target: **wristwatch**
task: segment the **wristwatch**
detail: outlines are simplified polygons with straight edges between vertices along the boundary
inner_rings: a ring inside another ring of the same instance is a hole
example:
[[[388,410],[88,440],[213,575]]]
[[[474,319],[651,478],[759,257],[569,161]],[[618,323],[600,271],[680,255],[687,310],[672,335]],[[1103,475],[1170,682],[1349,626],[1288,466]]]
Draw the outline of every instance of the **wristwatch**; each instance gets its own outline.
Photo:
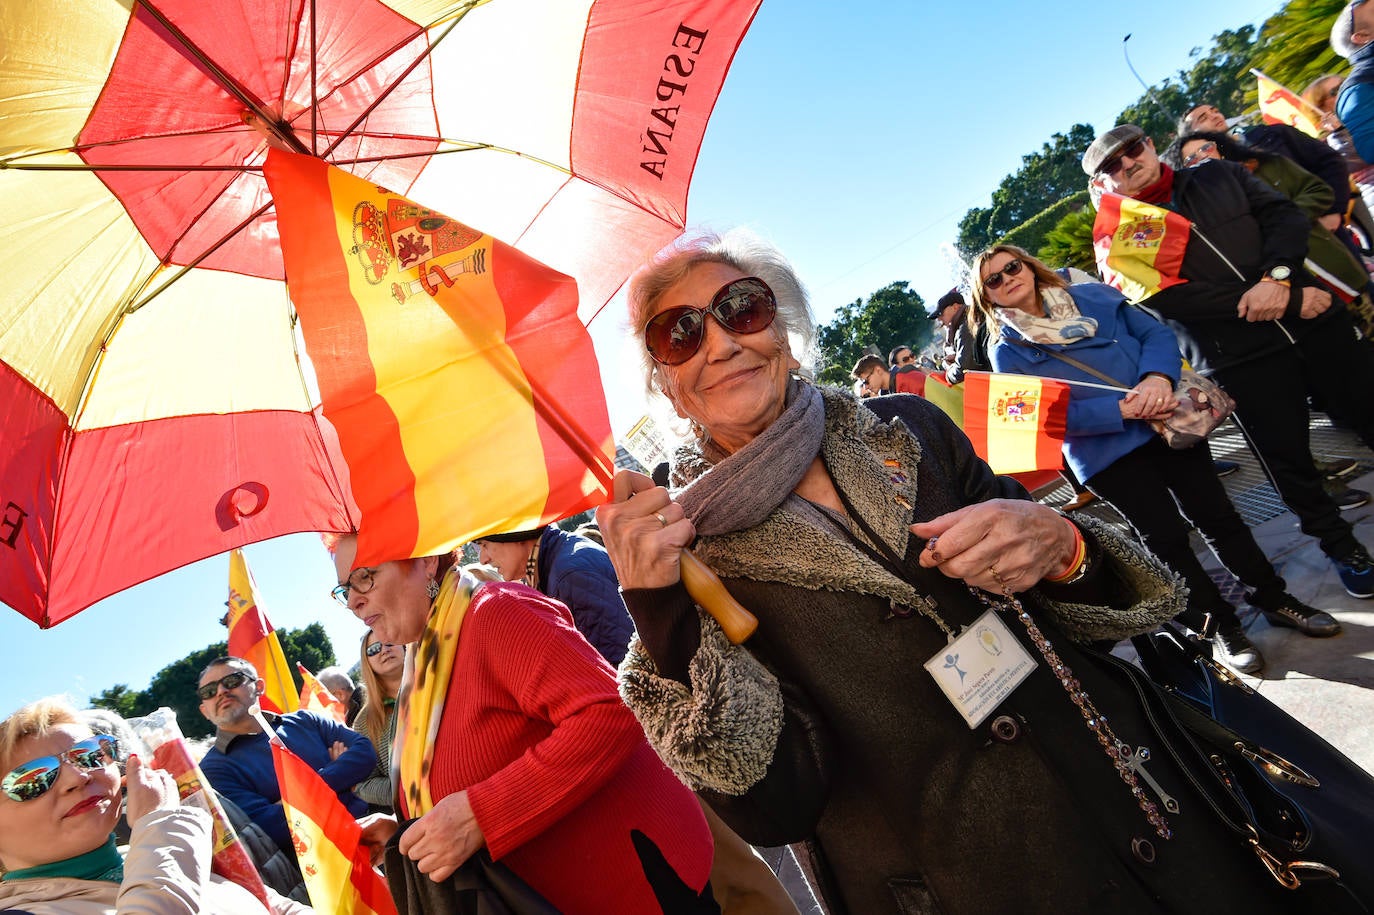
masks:
[[[1277,265],[1269,270],[1262,279],[1291,287],[1292,269],[1285,265]]]

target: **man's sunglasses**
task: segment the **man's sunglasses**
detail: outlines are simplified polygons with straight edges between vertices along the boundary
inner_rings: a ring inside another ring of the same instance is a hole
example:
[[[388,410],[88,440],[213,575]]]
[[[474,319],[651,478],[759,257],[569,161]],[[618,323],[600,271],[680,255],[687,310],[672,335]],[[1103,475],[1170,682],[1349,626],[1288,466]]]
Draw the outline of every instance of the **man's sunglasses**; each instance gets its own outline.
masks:
[[[1203,144],[1190,155],[1184,159],[1183,163],[1184,167],[1191,168],[1203,161],[1204,159],[1209,158],[1208,154],[1217,149],[1215,142],[1209,141]]]
[[[708,312],[724,328],[734,334],[747,335],[762,331],[770,326],[776,314],[776,300],[772,291],[764,281],[755,276],[732,281],[719,289],[705,308],[686,306],[667,309],[654,316],[647,324],[644,331],[646,347],[653,359],[663,365],[678,365],[687,361],[698,351],[705,335],[705,317]]]
[[[48,791],[56,783],[63,761],[88,772],[116,762],[118,758],[118,742],[113,736],[99,735],[75,743],[71,748],[55,755],[37,758],[17,766],[0,780],[0,788],[6,796],[15,801],[22,802],[38,798]]]
[[[1114,176],[1122,170],[1124,158],[1138,159],[1145,150],[1145,138],[1140,138],[1114,156],[1102,163],[1098,170],[1098,175]]]
[[[370,658],[379,654],[384,650],[394,646],[388,643],[375,642],[367,646],[365,651],[365,655]]]
[[[360,594],[367,593],[372,590],[375,584],[374,576],[379,567],[360,567],[351,571],[345,582],[341,583],[331,590],[331,596],[340,604],[347,608],[351,592],[355,591]]]
[[[240,671],[236,671],[214,681],[205,684],[197,688],[196,693],[201,701],[207,701],[215,697],[222,686],[227,690],[236,689],[252,679],[248,673]]]
[[[989,290],[997,290],[1002,284],[1004,275],[1008,277],[1018,275],[1022,270],[1025,264],[1019,259],[1012,259],[1000,270],[991,273],[983,279],[983,286]]]

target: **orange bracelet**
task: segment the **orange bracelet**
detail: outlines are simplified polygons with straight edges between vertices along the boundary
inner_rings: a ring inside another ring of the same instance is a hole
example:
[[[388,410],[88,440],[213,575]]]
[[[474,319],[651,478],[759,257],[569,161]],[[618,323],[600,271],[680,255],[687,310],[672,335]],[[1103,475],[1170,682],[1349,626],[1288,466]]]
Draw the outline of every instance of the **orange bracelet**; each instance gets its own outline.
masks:
[[[1073,556],[1066,568],[1057,575],[1047,576],[1045,580],[1051,583],[1059,584],[1066,583],[1079,577],[1084,570],[1087,555],[1086,544],[1081,532],[1077,525],[1067,518],[1062,519],[1070,526],[1075,539],[1075,546]]]

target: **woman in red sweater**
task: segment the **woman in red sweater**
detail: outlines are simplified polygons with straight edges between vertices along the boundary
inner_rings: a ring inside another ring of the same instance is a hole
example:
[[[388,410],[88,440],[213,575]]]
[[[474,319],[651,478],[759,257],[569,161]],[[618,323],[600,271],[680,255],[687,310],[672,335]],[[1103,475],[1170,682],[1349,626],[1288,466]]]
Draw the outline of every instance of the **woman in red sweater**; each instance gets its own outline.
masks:
[[[430,557],[355,567],[356,537],[342,537],[333,546],[339,582],[334,594],[385,643],[412,645],[398,708],[395,755],[400,775],[398,814],[417,818],[399,839],[399,850],[436,883],[444,881],[483,845],[563,913],[719,912],[707,883],[712,857],[711,836],[697,801],[651,750],[637,721],[619,699],[613,670],[576,630],[566,607],[519,583],[479,583],[452,566],[452,556]]]

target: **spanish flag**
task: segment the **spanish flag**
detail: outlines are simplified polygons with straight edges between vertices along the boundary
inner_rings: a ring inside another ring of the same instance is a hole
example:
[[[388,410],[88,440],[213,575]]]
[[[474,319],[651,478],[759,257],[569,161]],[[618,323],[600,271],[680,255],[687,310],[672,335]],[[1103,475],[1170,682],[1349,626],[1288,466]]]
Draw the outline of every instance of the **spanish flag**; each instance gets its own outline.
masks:
[[[976,451],[997,474],[1012,474],[1036,470],[1059,470],[1062,466],[1062,446],[1065,436],[1069,386],[1062,382],[1031,376],[978,372],[966,372],[963,384],[965,401],[964,428]]]
[[[281,715],[298,709],[297,694],[283,650],[273,628],[260,607],[252,577],[241,549],[235,549],[230,554],[228,615],[226,621],[229,630],[228,651],[230,655],[242,658],[252,663],[265,683],[265,689],[259,704],[265,710]]]
[[[342,724],[347,722],[347,709],[303,664],[297,662],[297,667],[302,679],[299,702],[299,708],[333,718]]]
[[[1293,127],[1315,138],[1322,138],[1322,130],[1313,117],[1315,113],[1310,105],[1290,90],[1259,71],[1252,68],[1251,72],[1257,77],[1259,108],[1265,124],[1282,124]]]
[[[965,423],[964,414],[965,398],[963,385],[951,385],[944,374],[940,372],[933,372],[928,376],[923,396],[949,416],[956,424],[963,428]]]
[[[271,150],[264,171],[276,205],[288,287],[319,384],[324,416],[336,427],[360,515],[358,564],[444,552],[487,533],[534,527],[604,503],[613,473],[614,444],[591,338],[577,318],[576,282],[493,237],[312,157]]]
[[[284,811],[291,833],[295,853],[315,911],[332,915],[398,915],[386,881],[372,866],[368,849],[360,843],[361,827],[319,775],[277,739],[272,739],[271,745]]]
[[[1104,281],[1120,291],[1133,303],[1138,303],[1163,289],[1186,282],[1179,274],[1191,231],[1191,223],[1183,216],[1167,209],[1111,193],[1102,193],[1093,229],[1094,249],[1097,264]]]

